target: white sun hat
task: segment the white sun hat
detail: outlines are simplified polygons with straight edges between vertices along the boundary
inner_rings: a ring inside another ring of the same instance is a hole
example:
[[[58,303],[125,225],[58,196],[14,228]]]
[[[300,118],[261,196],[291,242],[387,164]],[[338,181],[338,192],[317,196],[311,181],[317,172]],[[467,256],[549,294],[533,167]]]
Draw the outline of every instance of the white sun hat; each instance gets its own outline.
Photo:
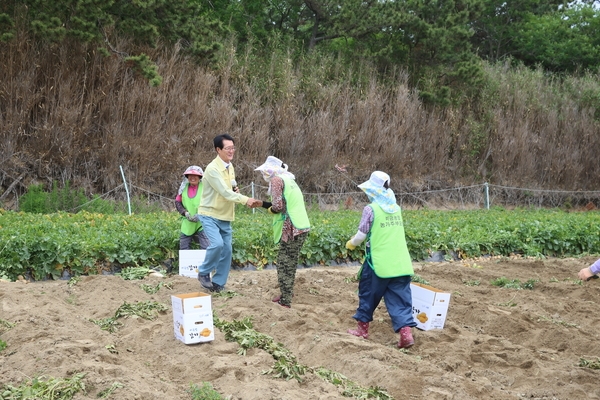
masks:
[[[384,172],[380,171],[374,171],[371,175],[368,181],[363,182],[362,184],[358,185],[358,187],[364,190],[367,188],[374,190],[381,190],[385,191],[384,185],[387,180],[389,186],[390,178],[388,174]]]
[[[276,157],[272,156],[268,156],[265,162],[254,170],[260,171],[265,179],[265,180],[269,181],[272,177],[276,176],[281,177],[287,177],[291,179],[295,179],[295,176],[287,170],[289,167]]]
[[[390,178],[387,173],[380,171],[374,171],[368,180],[357,186],[365,192],[371,201],[377,203],[385,212],[392,213],[397,211],[400,209],[396,202],[395,195],[391,189],[386,189],[384,186],[387,181],[389,187]]]

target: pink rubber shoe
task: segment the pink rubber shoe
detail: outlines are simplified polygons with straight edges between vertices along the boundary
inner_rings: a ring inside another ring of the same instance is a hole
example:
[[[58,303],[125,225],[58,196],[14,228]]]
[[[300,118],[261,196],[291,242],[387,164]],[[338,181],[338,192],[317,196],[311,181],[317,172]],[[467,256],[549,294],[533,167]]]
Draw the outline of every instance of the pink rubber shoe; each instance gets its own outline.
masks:
[[[400,348],[409,348],[413,346],[415,342],[413,337],[412,335],[411,328],[412,327],[406,326],[400,329],[400,340],[398,343],[397,347]]]
[[[367,322],[362,322],[358,321],[358,325],[357,329],[349,329],[348,332],[349,333],[355,336],[365,338],[363,339],[368,339],[368,335],[369,323]]]

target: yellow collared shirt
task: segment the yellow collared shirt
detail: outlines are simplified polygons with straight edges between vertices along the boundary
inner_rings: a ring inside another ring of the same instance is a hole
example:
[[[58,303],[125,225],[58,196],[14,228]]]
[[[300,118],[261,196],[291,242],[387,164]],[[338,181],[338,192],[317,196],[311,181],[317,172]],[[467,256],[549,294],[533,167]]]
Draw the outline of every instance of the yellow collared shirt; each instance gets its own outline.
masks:
[[[227,169],[225,163],[217,156],[206,168],[202,179],[203,185],[202,197],[198,210],[199,214],[211,217],[224,221],[233,221],[235,217],[235,203],[246,204],[249,198],[232,190],[231,180],[235,180],[235,173],[233,165],[230,163]]]

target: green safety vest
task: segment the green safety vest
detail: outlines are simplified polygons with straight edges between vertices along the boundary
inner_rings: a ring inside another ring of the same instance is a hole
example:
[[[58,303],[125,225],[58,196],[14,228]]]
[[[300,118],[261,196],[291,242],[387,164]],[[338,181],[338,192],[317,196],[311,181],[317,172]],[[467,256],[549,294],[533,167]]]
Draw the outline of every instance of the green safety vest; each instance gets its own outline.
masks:
[[[390,278],[402,276],[409,276],[415,274],[412,265],[412,260],[407,247],[401,210],[391,214],[384,212],[378,204],[372,202],[370,205],[374,213],[374,218],[372,226],[367,239],[370,243],[369,253],[370,266],[378,277],[383,278]]]
[[[202,192],[203,188],[202,182],[199,182],[198,189],[195,198],[189,198],[188,194],[188,190],[189,184],[185,187],[182,193],[182,203],[185,209],[192,215],[196,215],[198,212],[198,208],[202,196]],[[183,217],[181,224],[181,232],[187,236],[190,236],[194,234],[198,231],[202,229],[202,225],[200,221],[196,222],[192,222]]]
[[[310,228],[310,224],[306,210],[303,195],[300,189],[294,180],[289,178],[281,178],[284,182],[284,187],[283,196],[286,202],[286,208],[287,214],[282,213],[273,215],[273,231],[274,243],[276,244],[280,242],[282,236],[283,224],[287,216],[289,216],[293,225],[298,229],[306,229]]]

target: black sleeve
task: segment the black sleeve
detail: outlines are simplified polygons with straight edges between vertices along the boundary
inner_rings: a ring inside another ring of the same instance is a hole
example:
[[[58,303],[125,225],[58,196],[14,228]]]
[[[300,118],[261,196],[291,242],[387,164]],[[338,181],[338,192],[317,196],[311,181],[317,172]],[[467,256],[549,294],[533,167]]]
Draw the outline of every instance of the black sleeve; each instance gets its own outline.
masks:
[[[177,201],[175,201],[175,205],[177,212],[183,216],[184,216],[187,210],[185,208],[182,203],[183,202]]]

